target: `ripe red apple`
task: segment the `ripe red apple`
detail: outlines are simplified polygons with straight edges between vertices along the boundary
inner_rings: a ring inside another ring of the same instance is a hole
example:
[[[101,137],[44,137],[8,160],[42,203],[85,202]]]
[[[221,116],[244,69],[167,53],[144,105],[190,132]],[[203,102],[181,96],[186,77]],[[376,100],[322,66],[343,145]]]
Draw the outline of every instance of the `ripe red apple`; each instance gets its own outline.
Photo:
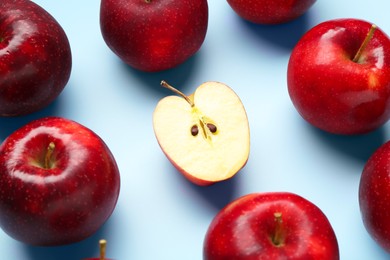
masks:
[[[30,122],[14,132],[4,140],[0,147],[0,226],[10,236],[25,243],[44,246],[68,244],[82,240],[90,236],[101,227],[113,212],[118,198],[120,187],[120,178],[118,168],[114,158],[109,149],[100,137],[89,129],[71,120],[55,117],[47,117]]]
[[[238,15],[244,19],[254,23],[261,24],[276,24],[285,23],[295,19],[305,13],[317,0],[248,0],[244,1],[240,0],[226,0],[231,7]]]
[[[199,50],[205,38],[208,24],[208,7],[207,0],[183,0],[179,1],[171,0],[102,0],[100,8],[100,21],[101,31],[104,39],[109,48],[127,64],[139,70],[151,72],[160,71],[172,68],[184,62]]]
[[[387,142],[375,151],[373,155],[370,157],[365,166],[361,177],[359,189],[359,202],[362,219],[366,229],[375,241],[386,250],[390,253],[390,224],[389,220],[390,204],[390,174],[389,176],[390,168],[390,142]]]
[[[0,116],[15,116],[27,114],[37,111],[45,107],[53,101],[60,94],[70,78],[72,60],[70,46],[66,34],[58,22],[47,12],[41,7],[29,0],[0,0],[0,7]]]
[[[339,19],[324,22],[316,26],[307,32],[293,49],[288,66],[288,90],[292,101],[297,110],[303,118],[313,125],[325,131],[337,134],[360,134],[374,130],[390,119],[390,39],[383,31],[366,21],[355,19]]]
[[[204,241],[203,260],[212,260],[232,259],[237,260],[251,260],[288,259],[292,260],[309,259],[324,259],[328,260],[339,259],[338,243],[332,227],[324,213],[314,204],[298,195],[286,192],[272,192],[268,193],[253,193],[242,197],[232,202],[220,211],[211,222]]]

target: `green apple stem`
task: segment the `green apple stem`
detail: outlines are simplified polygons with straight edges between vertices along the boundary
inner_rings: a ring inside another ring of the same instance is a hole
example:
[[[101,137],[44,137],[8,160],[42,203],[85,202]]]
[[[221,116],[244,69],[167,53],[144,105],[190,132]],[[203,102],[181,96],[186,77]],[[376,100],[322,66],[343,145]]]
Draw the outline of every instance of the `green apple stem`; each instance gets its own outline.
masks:
[[[196,106],[195,105],[193,101],[187,96],[180,91],[168,84],[166,81],[162,80],[160,84],[164,87],[170,90],[184,98],[191,106],[192,107]]]
[[[358,62],[361,57],[361,56],[363,52],[366,48],[368,44],[371,40],[373,36],[375,31],[376,31],[377,27],[375,24],[373,24],[370,29],[367,35],[359,49],[355,55],[353,59],[353,62]]]
[[[278,212],[274,213],[274,216],[276,224],[275,232],[271,239],[273,244],[277,247],[283,246],[284,244],[284,234],[282,225],[283,223],[282,217],[282,213],[281,212]]]
[[[105,260],[106,248],[107,241],[103,239],[102,238],[99,242],[100,254],[100,260]]]
[[[51,169],[53,165],[52,164],[52,155],[54,151],[55,147],[55,146],[54,142],[50,142],[47,148],[46,154],[45,156],[44,167],[47,169]]]

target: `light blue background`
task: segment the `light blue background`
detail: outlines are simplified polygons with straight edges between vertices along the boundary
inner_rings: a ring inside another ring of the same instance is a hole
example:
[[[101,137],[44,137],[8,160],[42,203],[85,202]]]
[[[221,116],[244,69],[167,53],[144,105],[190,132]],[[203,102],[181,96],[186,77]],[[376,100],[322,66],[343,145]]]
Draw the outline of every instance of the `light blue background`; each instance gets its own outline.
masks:
[[[363,227],[358,206],[358,186],[361,172],[367,159],[375,149],[389,139],[389,124],[368,135],[347,137],[331,135],[315,129],[309,125],[298,115],[289,98],[286,83],[286,73],[289,56],[294,45],[308,29],[325,20],[351,17],[364,19],[374,23],[390,34],[389,4],[384,0],[357,1],[353,0],[318,0],[306,15],[288,24],[276,26],[253,25],[240,19],[232,10],[225,0],[209,0],[209,26],[205,42],[199,52],[184,64],[172,70],[151,74],[135,71],[124,64],[108,49],[100,33],[99,20],[100,1],[96,0],[70,0],[64,1],[34,0],[55,17],[64,28],[70,41],[73,57],[73,71],[67,87],[55,102],[43,111],[21,118],[0,118],[0,141],[4,140],[10,133],[31,120],[49,115],[63,116],[74,120],[90,128],[103,138],[114,154],[121,172],[121,194],[115,211],[110,219],[95,235],[84,241],[68,246],[48,248],[28,246],[14,240],[0,230],[0,259],[19,260],[60,260],[79,259],[98,255],[98,240],[105,237],[108,241],[107,256],[119,260],[181,260],[202,259],[202,244],[208,225],[219,210],[232,200],[248,193],[270,191],[288,191],[297,193],[315,203],[328,217],[337,235],[342,259],[360,260],[369,259],[389,259],[388,255],[374,243]],[[158,86],[162,78],[190,95],[202,82],[213,80],[223,82],[233,88],[242,100],[246,108],[251,128],[251,151],[249,160],[245,168],[231,180],[208,187],[198,187],[185,180],[168,161],[160,149],[154,136],[152,124],[152,113],[158,101],[169,93]]]

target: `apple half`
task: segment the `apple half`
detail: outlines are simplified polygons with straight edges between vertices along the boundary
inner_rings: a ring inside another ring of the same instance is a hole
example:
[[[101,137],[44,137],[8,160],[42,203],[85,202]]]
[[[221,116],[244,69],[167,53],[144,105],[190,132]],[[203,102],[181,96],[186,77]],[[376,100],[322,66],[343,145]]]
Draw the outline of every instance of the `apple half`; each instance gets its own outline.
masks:
[[[245,165],[249,157],[250,143],[250,135],[248,119],[245,109],[240,99],[234,91],[226,85],[218,82],[206,82],[200,85],[192,95],[187,96],[164,81],[160,83],[180,96],[168,96],[159,101],[153,115],[153,127],[158,142],[162,150],[173,165],[189,180],[198,185],[208,185],[231,178]]]

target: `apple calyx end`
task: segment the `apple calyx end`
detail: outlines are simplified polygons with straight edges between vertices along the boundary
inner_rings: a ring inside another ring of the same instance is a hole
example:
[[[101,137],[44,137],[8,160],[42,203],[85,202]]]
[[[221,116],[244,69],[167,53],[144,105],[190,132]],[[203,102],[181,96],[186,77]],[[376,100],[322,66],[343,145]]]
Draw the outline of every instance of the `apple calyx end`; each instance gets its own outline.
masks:
[[[99,260],[100,259],[101,260],[105,260],[106,248],[107,241],[105,239],[101,239],[99,242],[100,256]]]
[[[52,158],[52,155],[55,149],[55,144],[54,142],[50,142],[47,148],[45,156],[44,164],[44,168],[47,169],[52,169],[54,165]]]
[[[191,107],[194,107],[195,105],[193,101],[187,96],[183,93],[169,84],[164,80],[163,79],[160,83],[160,85],[170,90],[178,95],[182,97],[189,103]]]
[[[275,212],[274,215],[274,221],[276,222],[275,231],[273,235],[271,236],[271,240],[272,244],[276,247],[280,247],[284,246],[285,239],[285,235],[283,231],[283,224],[282,213],[280,212]]]
[[[377,29],[377,26],[374,24],[372,24],[372,25],[364,40],[354,57],[352,61],[358,64],[362,54],[366,48],[368,44],[371,40],[374,34]]]

